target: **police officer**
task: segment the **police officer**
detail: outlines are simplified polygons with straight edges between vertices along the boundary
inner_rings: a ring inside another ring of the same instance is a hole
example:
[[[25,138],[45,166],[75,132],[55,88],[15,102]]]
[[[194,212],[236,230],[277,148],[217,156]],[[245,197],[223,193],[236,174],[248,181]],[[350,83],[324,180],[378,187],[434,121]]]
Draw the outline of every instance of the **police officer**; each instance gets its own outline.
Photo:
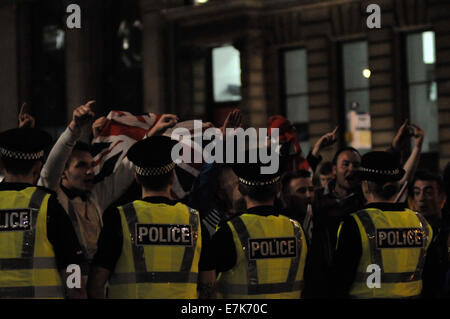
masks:
[[[397,181],[401,179],[405,172],[400,166],[398,158],[391,153],[383,152],[371,152],[364,155],[362,159],[361,167],[357,174],[362,181],[362,188],[367,204],[363,209],[346,217],[339,228],[337,248],[332,268],[335,296],[340,297],[363,298],[402,298],[419,297],[422,290],[422,274],[427,251],[432,237],[432,230],[423,216],[407,208],[406,204],[400,204],[394,202],[398,189]]]
[[[101,232],[88,283],[88,293],[90,298],[103,298],[105,285],[109,278],[108,298],[133,299],[144,299],[148,298],[167,299],[197,298],[197,281],[203,278],[204,263],[199,261],[205,254],[207,231],[202,231],[198,212],[183,204],[171,200],[171,187],[175,177],[174,172],[175,165],[171,157],[171,151],[176,142],[165,136],[154,136],[135,143],[128,152],[128,157],[136,166],[136,180],[142,187],[142,199],[105,212],[104,217],[104,226]],[[214,282],[215,274],[212,270],[209,277]]]
[[[69,218],[57,201],[56,196],[46,188],[34,186],[38,179],[44,156],[44,150],[51,144],[51,137],[45,132],[32,128],[20,128],[6,131],[0,134],[0,154],[5,177],[4,181],[0,185],[0,298],[61,298],[65,297],[64,287],[67,287],[66,296],[72,298],[81,298],[86,297],[86,292],[80,278],[74,278],[74,288],[65,286],[68,275],[73,272],[66,273],[68,265],[75,265],[82,266],[84,262],[84,256]]]
[[[275,174],[261,174],[262,163],[235,164],[234,170],[239,179],[238,188],[246,202],[247,210],[230,220],[219,228],[212,240],[212,246],[216,254],[216,270],[219,275],[217,279],[217,297],[228,298],[300,298],[303,285],[303,274],[307,249],[305,235],[299,223],[280,214],[274,206],[275,197],[280,187],[280,168]]]

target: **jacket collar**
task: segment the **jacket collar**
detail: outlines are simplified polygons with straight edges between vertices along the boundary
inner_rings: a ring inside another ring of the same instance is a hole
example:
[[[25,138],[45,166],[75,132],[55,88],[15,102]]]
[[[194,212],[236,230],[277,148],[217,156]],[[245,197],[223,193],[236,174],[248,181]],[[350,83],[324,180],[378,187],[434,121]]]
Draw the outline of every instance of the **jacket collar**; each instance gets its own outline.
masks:
[[[269,216],[271,215],[278,216],[279,214],[274,206],[256,206],[249,209],[247,209],[245,213],[248,214],[253,214],[261,216]]]
[[[406,203],[396,203],[380,202],[376,202],[374,203],[370,203],[364,206],[364,208],[373,208],[378,209],[384,211],[404,211],[407,207]]]

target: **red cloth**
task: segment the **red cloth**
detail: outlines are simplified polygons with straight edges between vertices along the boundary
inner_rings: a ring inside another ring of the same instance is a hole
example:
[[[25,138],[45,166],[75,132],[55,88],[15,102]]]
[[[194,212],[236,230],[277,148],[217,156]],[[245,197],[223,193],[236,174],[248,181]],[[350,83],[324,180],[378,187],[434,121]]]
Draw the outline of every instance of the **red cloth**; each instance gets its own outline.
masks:
[[[270,117],[268,121],[269,131],[269,136],[271,136],[272,130],[274,128],[279,128],[279,140],[280,144],[290,143],[289,155],[291,157],[287,166],[287,171],[292,171],[304,169],[305,170],[310,170],[309,164],[304,157],[297,135],[296,128],[292,125],[288,119],[283,116],[279,115],[275,115]]]

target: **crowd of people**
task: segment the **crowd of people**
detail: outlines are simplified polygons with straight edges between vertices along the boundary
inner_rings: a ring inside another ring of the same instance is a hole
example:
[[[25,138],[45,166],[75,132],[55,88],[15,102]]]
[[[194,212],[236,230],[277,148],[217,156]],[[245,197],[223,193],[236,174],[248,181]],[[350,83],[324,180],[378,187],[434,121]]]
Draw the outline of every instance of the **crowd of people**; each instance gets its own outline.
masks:
[[[19,127],[0,133],[2,180],[0,188],[0,298],[155,298],[159,299],[234,298],[450,298],[450,206],[445,202],[450,189],[450,165],[443,176],[430,172],[417,170],[425,132],[418,126],[404,122],[385,151],[372,151],[363,155],[355,148],[345,147],[338,150],[331,161],[323,161],[321,152],[338,141],[338,127],[319,138],[308,155],[303,158],[294,127],[285,117],[278,115],[269,118],[268,129],[279,128],[281,147],[279,151],[280,167],[274,174],[261,174],[262,163],[205,163],[185,198],[175,198],[172,190],[176,167],[170,151],[177,142],[162,134],[178,123],[178,117],[172,114],[163,114],[147,133],[128,150],[127,155],[114,172],[99,182],[96,178],[91,144],[80,142],[83,131],[90,130],[92,139],[99,134],[108,121],[104,116],[96,119],[91,102],[74,109],[72,121],[54,144],[48,134],[38,128],[33,117],[22,109],[19,115]],[[237,109],[229,113],[221,128],[224,138],[228,138],[225,129],[243,127],[243,114]],[[73,287],[67,284],[69,265],[79,265],[81,270],[80,285]],[[412,152],[407,151],[411,138],[413,142]]]

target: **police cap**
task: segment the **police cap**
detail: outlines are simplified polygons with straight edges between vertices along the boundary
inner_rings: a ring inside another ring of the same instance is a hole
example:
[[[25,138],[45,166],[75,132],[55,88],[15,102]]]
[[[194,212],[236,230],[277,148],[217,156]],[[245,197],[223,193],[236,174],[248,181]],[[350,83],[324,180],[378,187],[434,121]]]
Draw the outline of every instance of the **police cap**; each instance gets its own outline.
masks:
[[[364,180],[378,182],[382,182],[397,181],[401,179],[405,174],[405,170],[401,166],[399,157],[392,153],[381,151],[374,151],[365,154],[362,158],[361,165],[359,169],[355,174],[360,180]]]
[[[285,162],[283,158],[277,152],[276,154],[278,162],[278,166],[275,172],[270,174],[264,174],[261,172],[261,168],[276,164],[271,162],[267,163],[263,163],[260,159],[259,154],[259,149],[254,149],[253,151],[258,153],[258,157],[255,163],[250,162],[250,158],[249,153],[253,150],[247,150],[245,153],[245,163],[237,163],[231,166],[234,172],[238,176],[239,182],[245,185],[250,186],[265,186],[274,184],[280,181],[280,177],[284,170],[285,166]],[[267,154],[271,154],[269,149]],[[269,158],[273,160],[274,158],[270,156]],[[268,150],[264,150],[265,153]]]
[[[2,157],[17,160],[28,160],[30,161],[43,159],[45,150],[51,145],[52,139],[50,135],[44,131],[34,128],[17,128],[15,129],[11,129],[0,133],[0,153]]]
[[[175,165],[171,157],[172,147],[178,143],[167,136],[153,136],[136,142],[130,149],[127,154],[128,159],[136,166],[136,174],[143,176],[160,176],[168,173],[174,169]]]

